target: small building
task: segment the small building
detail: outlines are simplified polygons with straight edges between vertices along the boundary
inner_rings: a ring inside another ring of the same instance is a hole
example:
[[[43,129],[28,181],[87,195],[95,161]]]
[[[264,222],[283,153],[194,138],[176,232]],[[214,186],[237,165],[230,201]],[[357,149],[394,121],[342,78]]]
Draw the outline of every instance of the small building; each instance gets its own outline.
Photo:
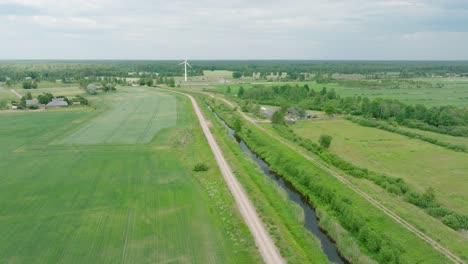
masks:
[[[273,115],[277,110],[273,109],[274,108],[269,108],[261,107],[262,113],[263,111],[263,116],[269,119],[271,119]]]
[[[26,107],[36,106],[36,108],[39,104],[39,103],[37,99],[33,99],[29,100],[26,100]]]
[[[68,105],[67,101],[64,100],[64,98],[53,98],[52,101],[47,104],[45,108],[53,108],[68,107]]]
[[[295,124],[296,122],[297,121],[293,118],[285,117],[285,120],[286,124]]]
[[[72,103],[72,105],[77,106],[81,105],[81,102],[77,101],[76,101]]]
[[[299,116],[299,113],[295,107],[290,107],[288,110],[288,114],[292,115],[293,116]]]

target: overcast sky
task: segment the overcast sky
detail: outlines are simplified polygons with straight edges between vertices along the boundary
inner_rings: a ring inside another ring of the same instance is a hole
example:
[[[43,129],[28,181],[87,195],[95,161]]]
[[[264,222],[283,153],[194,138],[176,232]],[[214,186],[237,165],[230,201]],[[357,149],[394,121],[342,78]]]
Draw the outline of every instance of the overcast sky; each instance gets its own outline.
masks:
[[[372,59],[398,60],[402,59],[443,60],[468,60],[468,0],[404,1],[390,0],[243,0],[163,0],[0,0],[0,59],[180,59],[186,57],[190,59]]]

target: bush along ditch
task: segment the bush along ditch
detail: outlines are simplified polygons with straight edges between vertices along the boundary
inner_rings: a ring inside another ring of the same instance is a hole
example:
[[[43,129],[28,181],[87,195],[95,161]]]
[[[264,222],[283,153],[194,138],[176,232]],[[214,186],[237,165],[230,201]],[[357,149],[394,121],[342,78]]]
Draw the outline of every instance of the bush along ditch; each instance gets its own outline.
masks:
[[[378,173],[355,165],[326,150],[317,144],[308,139],[303,138],[299,136],[291,129],[286,126],[276,125],[272,125],[276,133],[282,137],[295,143],[316,155],[326,163],[336,167],[353,177],[360,178],[364,178],[371,181],[389,192],[398,196],[403,196],[406,201],[423,209],[430,215],[439,219],[446,225],[455,230],[468,229],[468,216],[460,214],[449,209],[436,202],[434,190],[430,188],[424,193],[419,193],[409,186],[403,179],[399,178],[390,177],[383,173]],[[373,122],[368,120],[363,122]]]
[[[240,130],[235,134],[244,141],[255,153],[269,164],[272,170],[285,179],[306,198],[310,205],[318,209],[327,211],[342,227],[346,229],[368,255],[379,262],[392,263],[410,263],[414,260],[398,242],[395,238],[383,233],[372,225],[368,224],[371,219],[360,210],[355,210],[357,205],[353,205],[353,198],[340,191],[342,187],[332,178],[323,176],[327,173],[313,166],[295,152],[287,149],[277,142],[273,142],[261,132],[246,122],[239,120],[236,112],[231,108],[223,104],[218,105],[211,101],[205,101],[229,126],[234,127],[234,121],[242,123],[236,125]],[[377,210],[370,207],[371,211]]]

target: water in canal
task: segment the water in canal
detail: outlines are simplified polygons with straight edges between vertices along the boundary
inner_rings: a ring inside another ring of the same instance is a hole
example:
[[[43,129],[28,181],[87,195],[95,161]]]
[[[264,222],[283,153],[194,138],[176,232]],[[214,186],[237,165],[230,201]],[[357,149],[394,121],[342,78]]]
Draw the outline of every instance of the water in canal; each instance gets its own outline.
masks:
[[[249,149],[245,142],[234,136],[236,132],[232,129],[213,111],[213,112],[216,117],[227,129],[229,134],[235,138],[243,152],[247,153],[252,159],[261,169],[265,176],[266,176],[275,182],[284,190],[285,190],[290,200],[301,207],[304,212],[305,219],[304,223],[304,227],[316,237],[318,238],[321,244],[321,248],[331,262],[336,263],[347,263],[340,255],[333,241],[320,229],[315,210],[303,198],[298,191],[295,190],[290,184],[270,170],[269,165],[265,162]]]

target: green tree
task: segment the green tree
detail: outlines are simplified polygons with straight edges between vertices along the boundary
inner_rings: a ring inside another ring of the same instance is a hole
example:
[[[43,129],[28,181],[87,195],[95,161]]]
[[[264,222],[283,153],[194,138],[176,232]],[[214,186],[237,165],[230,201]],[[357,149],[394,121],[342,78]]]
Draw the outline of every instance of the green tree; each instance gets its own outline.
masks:
[[[323,109],[327,115],[331,115],[336,113],[336,109],[331,103],[327,103],[324,107],[324,109]]]
[[[233,130],[236,132],[240,132],[242,128],[242,123],[239,118],[236,118],[233,123]]]
[[[280,111],[276,111],[272,116],[271,118],[271,122],[274,124],[283,125],[285,124],[284,113]]]
[[[238,79],[242,77],[242,73],[238,71],[236,71],[232,73],[233,78]]]
[[[20,101],[19,105],[21,108],[25,108],[26,106],[26,98],[27,97],[23,96]]]
[[[167,78],[166,80],[166,84],[170,87],[175,87],[175,80],[172,76],[171,78]]]
[[[37,89],[38,87],[37,81],[36,83],[35,81],[31,83],[31,88],[33,89]]]
[[[330,146],[332,141],[332,136],[324,134],[322,134],[319,139],[319,143],[323,148],[327,148],[327,150]]]
[[[22,84],[23,89],[31,89],[31,82],[29,81],[24,81]]]
[[[238,98],[242,98],[244,94],[244,88],[241,86],[238,91],[238,95],[237,93]]]
[[[37,98],[40,104],[46,104],[50,102],[52,100],[53,96],[51,93],[46,93],[39,95]]]
[[[31,93],[29,92],[27,92],[25,96],[27,101],[28,100],[29,100],[33,99]]]
[[[146,81],[146,85],[149,86],[153,86],[154,82],[152,78],[148,78]]]
[[[145,79],[141,78],[142,79],[139,79],[138,83],[140,86],[144,86],[146,83]]]
[[[226,89],[226,93],[229,94],[231,93],[231,88],[229,85]]]

